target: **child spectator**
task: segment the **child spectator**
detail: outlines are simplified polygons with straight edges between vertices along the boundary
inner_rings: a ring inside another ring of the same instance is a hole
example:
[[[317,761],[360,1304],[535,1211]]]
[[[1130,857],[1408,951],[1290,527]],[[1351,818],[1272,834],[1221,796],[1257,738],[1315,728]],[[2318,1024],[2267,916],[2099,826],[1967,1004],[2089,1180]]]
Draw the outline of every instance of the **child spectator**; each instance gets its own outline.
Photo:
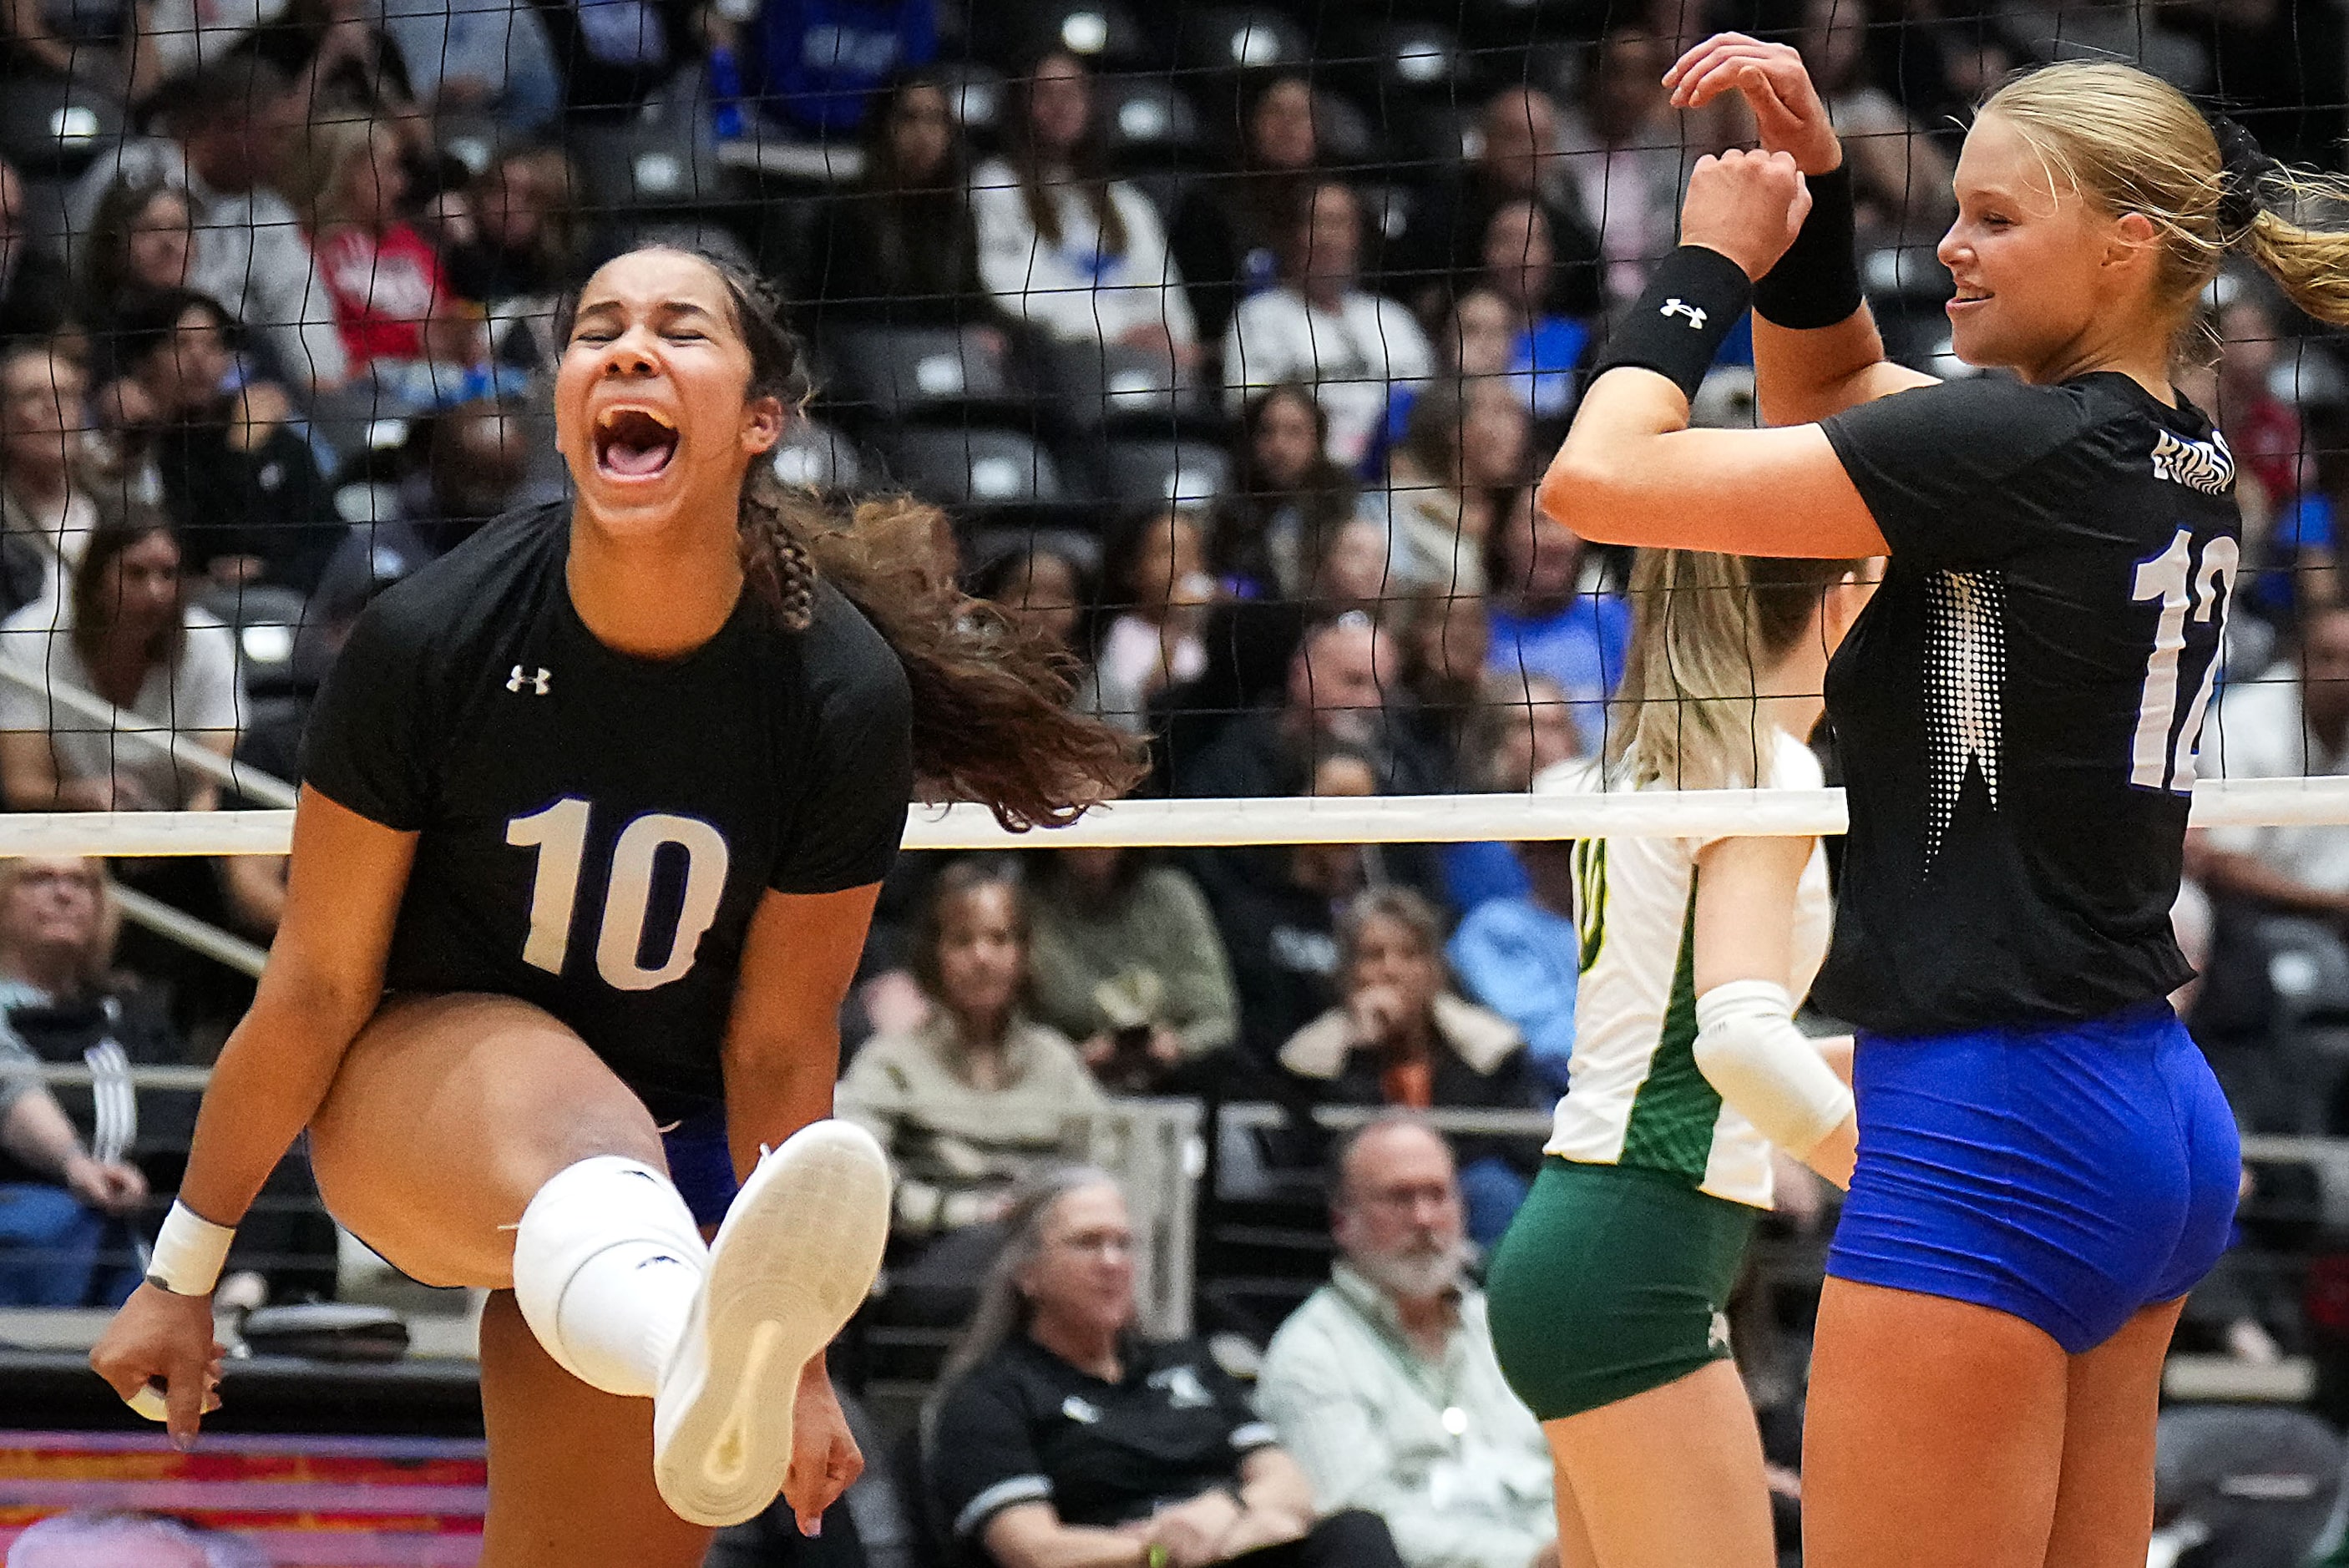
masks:
[[[1089,73],[1074,56],[1051,52],[1012,91],[1006,157],[987,160],[973,174],[972,205],[979,237],[979,271],[1003,311],[1052,337],[1068,341],[1096,341],[1156,348],[1182,366],[1197,359],[1196,325],[1156,211],[1137,188],[1107,174]]]
[[[1145,1093],[1197,1075],[1184,1070],[1230,1047],[1237,1038],[1237,1005],[1230,966],[1207,903],[1187,874],[1143,850],[1071,848],[1044,853],[1032,900],[1034,993],[1038,1016],[1072,1038],[1092,1071],[1114,1090]]]
[[[1082,623],[1092,603],[1093,590],[1084,568],[1068,553],[1043,544],[1007,551],[979,573],[971,588],[975,596],[992,602],[1007,618],[1028,634],[1040,638],[1067,656],[1070,670],[1081,673],[1083,667]]]

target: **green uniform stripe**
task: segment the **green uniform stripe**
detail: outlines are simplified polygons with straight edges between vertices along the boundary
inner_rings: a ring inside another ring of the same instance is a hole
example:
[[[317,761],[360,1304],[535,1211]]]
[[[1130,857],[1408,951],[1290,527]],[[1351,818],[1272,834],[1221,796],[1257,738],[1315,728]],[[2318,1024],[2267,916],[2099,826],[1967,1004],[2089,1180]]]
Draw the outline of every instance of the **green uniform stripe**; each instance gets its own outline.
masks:
[[[1692,1047],[1698,1033],[1693,975],[1693,938],[1698,872],[1692,866],[1689,895],[1671,987],[1658,1047],[1648,1075],[1635,1097],[1627,1125],[1620,1162],[1666,1171],[1700,1182],[1707,1169],[1722,1099],[1694,1063]]]
[[[1607,841],[1586,840],[1576,842],[1572,857],[1577,884],[1578,910],[1580,944],[1578,973],[1588,974],[1602,951],[1605,934]]]

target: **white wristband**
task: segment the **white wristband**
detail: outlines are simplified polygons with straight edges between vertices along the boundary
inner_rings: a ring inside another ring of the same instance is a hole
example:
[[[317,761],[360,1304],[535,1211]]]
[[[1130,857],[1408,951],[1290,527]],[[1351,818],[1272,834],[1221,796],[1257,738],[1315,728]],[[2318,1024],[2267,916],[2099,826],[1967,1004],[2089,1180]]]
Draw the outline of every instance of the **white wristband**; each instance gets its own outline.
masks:
[[[219,1281],[234,1233],[233,1228],[212,1223],[175,1200],[156,1238],[146,1276],[148,1283],[173,1295],[191,1296],[208,1295]]]

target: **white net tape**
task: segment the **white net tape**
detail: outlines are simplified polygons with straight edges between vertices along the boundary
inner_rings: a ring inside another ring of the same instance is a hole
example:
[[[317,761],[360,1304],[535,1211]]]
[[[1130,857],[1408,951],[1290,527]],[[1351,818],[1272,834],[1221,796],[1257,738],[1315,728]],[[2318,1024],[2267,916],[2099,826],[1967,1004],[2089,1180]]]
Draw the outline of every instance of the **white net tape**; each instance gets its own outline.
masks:
[[[1826,790],[1649,790],[1596,794],[1483,794],[1373,798],[1138,800],[1096,808],[1072,826],[1017,834],[1007,830],[981,806],[913,807],[903,843],[909,850],[971,851],[1047,847],[1203,847],[1260,844],[1463,842],[1622,837],[1792,836],[1841,833],[1847,826],[1843,791]],[[31,813],[0,815],[0,856],[285,854],[289,845],[293,813],[285,810],[206,812]],[[2211,779],[2196,784],[2190,821],[2194,827],[2349,825],[2349,777]]]

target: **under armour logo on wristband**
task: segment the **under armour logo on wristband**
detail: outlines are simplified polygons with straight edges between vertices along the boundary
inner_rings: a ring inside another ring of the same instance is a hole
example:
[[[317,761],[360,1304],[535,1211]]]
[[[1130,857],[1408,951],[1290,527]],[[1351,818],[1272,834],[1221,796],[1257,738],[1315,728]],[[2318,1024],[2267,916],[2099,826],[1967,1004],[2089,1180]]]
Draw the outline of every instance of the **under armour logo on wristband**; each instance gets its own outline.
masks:
[[[509,680],[504,685],[508,692],[519,694],[527,686],[537,696],[543,696],[550,694],[551,672],[542,666],[532,673],[526,675],[523,665],[518,665],[512,668]]]
[[[1677,296],[1668,297],[1660,309],[1660,315],[1666,316],[1681,315],[1686,317],[1692,330],[1703,330],[1708,314],[1702,307],[1688,304]]]

